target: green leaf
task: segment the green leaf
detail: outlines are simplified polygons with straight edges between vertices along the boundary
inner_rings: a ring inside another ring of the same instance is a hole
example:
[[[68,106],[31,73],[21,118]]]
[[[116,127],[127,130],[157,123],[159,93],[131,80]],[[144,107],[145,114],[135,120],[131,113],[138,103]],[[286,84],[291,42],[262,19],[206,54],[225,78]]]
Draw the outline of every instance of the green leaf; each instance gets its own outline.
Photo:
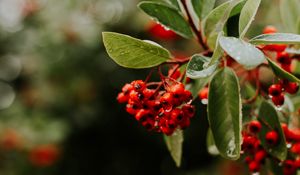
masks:
[[[208,129],[206,141],[207,145],[207,149],[208,153],[210,153],[212,155],[218,155],[220,154],[215,144],[215,141],[214,141],[211,129]]]
[[[168,149],[172,157],[175,162],[177,167],[179,167],[181,165],[182,151],[182,146],[184,138],[183,137],[183,131],[181,130],[177,130],[170,136],[165,136],[164,134],[165,141]]]
[[[215,0],[191,0],[193,7],[195,12],[199,18],[200,19],[202,19],[208,15],[210,11],[214,8],[215,2]]]
[[[219,60],[222,56],[223,55],[223,51],[219,43],[219,41],[220,37],[224,35],[224,33],[222,32],[220,32],[217,38],[215,46],[216,46],[213,53],[210,63],[207,65],[211,66],[215,64],[216,64],[217,60],[218,62]]]
[[[188,23],[184,18],[178,11],[178,10],[174,8],[160,3],[152,2],[142,2],[138,5],[140,9],[141,9],[147,14],[153,18],[167,28],[171,29],[178,34],[186,38],[192,38],[193,34],[189,24]]]
[[[287,72],[280,67],[274,62],[268,58],[267,59],[269,64],[275,75],[283,79],[286,79],[292,82],[295,82],[300,83],[300,80],[296,77],[288,72]]]
[[[248,30],[252,22],[253,21],[259,7],[261,0],[248,0],[244,6],[241,12],[239,20],[239,32],[240,38],[243,38]]]
[[[115,62],[121,66],[129,68],[146,68],[153,67],[159,65],[164,62],[170,58],[170,54],[167,50],[163,48],[135,38],[125,35],[117,33],[109,32],[103,32],[103,41],[106,49],[109,55]]]
[[[220,45],[223,49],[223,50],[240,64],[244,66],[246,68],[250,69],[254,68],[259,65],[265,61],[264,54],[258,49],[254,46],[240,39],[232,37],[221,37],[219,41]]]
[[[255,44],[300,44],[300,35],[288,33],[276,33],[272,34],[266,34],[260,35],[255,37],[250,40],[250,43]]]
[[[180,7],[177,0],[169,0],[170,2],[175,8],[180,9]]]
[[[238,79],[234,71],[229,68],[223,68],[215,74],[211,81],[209,89],[208,106],[208,118],[209,122],[212,132],[215,143],[221,155],[227,159],[236,160],[240,157],[241,144],[241,136],[242,114],[241,107],[242,107],[240,95],[240,89]]]
[[[237,5],[243,1],[236,0],[232,0],[234,1],[229,1],[222,4],[210,12],[207,17],[203,20],[202,24],[202,28],[203,34],[207,39],[207,43],[211,49],[214,49],[215,47],[216,41],[219,33],[222,32],[227,21],[230,16],[231,12],[234,8]]]
[[[265,101],[263,101],[260,107],[259,112],[258,120],[262,123],[262,128],[260,132],[259,133],[259,138],[261,142],[261,143],[268,153],[277,158],[283,161],[286,158],[287,154],[287,150],[285,138],[280,124],[277,112],[273,106],[269,103]],[[265,136],[267,132],[271,131],[274,130],[278,133],[279,137],[279,142],[277,145],[273,146],[269,145],[266,141]]]
[[[286,28],[288,32],[297,33],[297,21],[300,15],[300,11],[299,9],[300,5],[300,1],[298,0],[280,0],[280,12],[282,21]]]
[[[218,63],[216,63],[211,66],[205,67],[210,62],[210,58],[204,56],[199,54],[193,55],[187,66],[186,73],[189,78],[195,79],[200,78],[204,78],[209,76],[213,74],[215,71],[218,65]]]

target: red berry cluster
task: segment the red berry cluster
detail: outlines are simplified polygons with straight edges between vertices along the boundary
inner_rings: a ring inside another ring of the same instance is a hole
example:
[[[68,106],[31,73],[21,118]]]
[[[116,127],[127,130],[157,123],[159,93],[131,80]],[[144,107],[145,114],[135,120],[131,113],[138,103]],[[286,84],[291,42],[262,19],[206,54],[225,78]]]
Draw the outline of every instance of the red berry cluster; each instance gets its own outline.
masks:
[[[286,140],[289,150],[289,155],[288,159],[284,162],[284,174],[286,175],[290,175],[295,174],[296,171],[300,169],[300,134],[299,130],[290,130],[286,124],[282,124],[282,127]]]
[[[259,172],[261,165],[264,164],[266,157],[272,158],[271,157],[262,146],[259,139],[258,139],[257,135],[260,131],[262,127],[261,123],[258,121],[251,121],[247,126],[245,131],[243,131],[243,138],[242,151],[246,154],[245,161],[248,165],[249,171],[254,172]],[[282,124],[282,129],[284,133],[286,139],[286,143],[289,150],[288,159],[280,163],[283,169],[284,175],[293,175],[300,167],[300,132],[296,130],[290,130],[286,124]],[[265,136],[266,143],[271,147],[279,144],[279,136],[276,130],[272,130],[267,132]],[[278,161],[277,159],[273,161]]]
[[[284,104],[284,92],[286,92],[290,94],[294,94],[298,92],[299,87],[298,83],[294,82],[290,82],[287,80],[280,80],[279,83],[271,85],[268,90],[269,95],[271,98],[273,102],[276,106],[280,106]]]
[[[258,172],[260,169],[261,164],[264,164],[265,160],[266,159],[268,155],[265,149],[263,148],[257,135],[260,131],[262,127],[261,123],[258,121],[252,121],[247,125],[247,129],[243,132],[243,141],[242,148],[243,152],[248,156],[245,157],[245,161],[248,165],[249,171],[254,172]],[[278,135],[276,131],[272,130],[272,131],[267,132],[265,136],[266,141],[270,146],[274,146],[278,144],[279,140],[279,139]]]
[[[183,84],[174,80],[173,78],[165,78],[162,83],[164,84],[163,89],[149,89],[144,81],[140,80],[137,80],[125,85],[122,89],[122,92],[118,94],[117,99],[119,103],[127,103],[126,110],[129,114],[134,115],[136,120],[140,122],[145,128],[151,131],[161,132],[167,135],[171,135],[178,127],[182,129],[187,128],[190,124],[190,118],[194,117],[195,110],[194,106],[190,104],[192,99],[191,91],[186,90]]]

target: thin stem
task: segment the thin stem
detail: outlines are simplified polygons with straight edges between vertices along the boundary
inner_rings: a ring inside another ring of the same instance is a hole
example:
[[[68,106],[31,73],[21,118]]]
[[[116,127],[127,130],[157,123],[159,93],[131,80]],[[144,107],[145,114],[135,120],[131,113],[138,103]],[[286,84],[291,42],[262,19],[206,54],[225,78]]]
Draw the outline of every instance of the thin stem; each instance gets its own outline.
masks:
[[[260,87],[259,74],[259,69],[257,69],[256,72],[256,91],[254,96],[249,99],[243,101],[244,104],[249,104],[255,102],[255,100],[256,100],[258,96],[260,91]]]
[[[152,68],[146,78],[144,82],[147,83],[151,77],[155,68]]]
[[[195,33],[199,43],[202,47],[205,50],[209,50],[209,48],[202,37],[200,30],[199,32],[193,21],[190,13],[187,7],[186,0],[181,0],[182,3],[185,11],[186,11],[188,19],[188,21],[194,33]]]

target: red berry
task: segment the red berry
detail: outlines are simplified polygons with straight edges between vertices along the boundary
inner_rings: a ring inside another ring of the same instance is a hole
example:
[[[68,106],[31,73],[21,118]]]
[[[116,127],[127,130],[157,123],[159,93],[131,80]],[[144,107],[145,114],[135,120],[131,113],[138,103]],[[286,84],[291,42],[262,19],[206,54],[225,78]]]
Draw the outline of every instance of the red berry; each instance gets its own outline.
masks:
[[[181,122],[184,118],[183,111],[178,108],[176,108],[172,110],[170,115],[172,120],[179,122]]]
[[[292,175],[296,172],[297,168],[293,160],[285,160],[283,165],[283,169],[284,175]]]
[[[263,34],[270,34],[278,32],[277,31],[277,30],[274,26],[268,25],[270,26],[266,26],[263,30]]]
[[[260,164],[259,163],[255,161],[251,161],[248,166],[249,167],[249,171],[252,172],[258,172],[260,169]]]
[[[147,120],[149,118],[153,117],[151,114],[151,112],[149,110],[141,109],[136,113],[135,117],[137,121],[143,122]]]
[[[143,90],[142,94],[143,94],[146,99],[147,97],[147,99],[153,96],[155,92],[155,90],[146,88],[146,89]]]
[[[160,102],[164,107],[168,107],[173,104],[173,101],[174,99],[172,94],[168,92],[167,92],[160,98]]]
[[[188,118],[184,118],[179,124],[181,129],[185,129],[190,126],[190,119]]]
[[[262,127],[260,122],[258,121],[251,121],[249,124],[248,129],[249,127],[250,132],[255,133],[256,133],[260,132],[261,128]]]
[[[266,158],[267,154],[265,150],[261,150],[257,152],[256,151],[254,158],[255,161],[257,162],[261,162]]]
[[[287,45],[283,44],[269,44],[271,45],[267,45],[263,47],[263,50],[272,51],[278,52],[282,52],[285,51],[286,47],[287,49]]]
[[[277,57],[276,58],[279,63],[288,65],[291,64],[292,60],[288,53],[286,52],[277,52]]]
[[[134,89],[132,85],[130,84],[125,84],[122,89],[122,92],[126,95],[130,93],[130,91]]]
[[[274,84],[270,86],[268,90],[270,96],[278,96],[282,93],[283,89],[281,85],[282,84]]]
[[[177,83],[173,85],[172,85],[169,90],[170,93],[173,93],[175,99],[176,98],[180,98],[181,95],[184,94],[185,88],[183,84],[181,83]]]
[[[290,150],[291,152],[296,154],[300,154],[300,142],[296,142],[298,143],[294,143],[291,148]]]
[[[200,90],[198,95],[200,99],[200,100],[207,99],[208,99],[208,91],[209,91],[208,87],[203,88],[202,90]]]
[[[59,155],[59,151],[57,147],[54,145],[40,145],[42,146],[38,146],[31,150],[29,154],[29,158],[32,164],[39,167],[43,167],[50,166],[57,160]]]
[[[139,107],[138,109],[137,105],[133,104],[127,104],[126,106],[126,110],[129,114],[134,115],[139,111]]]
[[[192,94],[190,91],[186,90],[185,90],[182,96],[181,100],[187,102],[191,101],[193,99]]]
[[[195,107],[194,106],[189,104],[184,104],[186,105],[183,105],[181,109],[182,109],[184,116],[186,116],[190,118],[192,118],[194,116],[195,112]]]
[[[256,138],[252,136],[244,136],[243,138],[242,149],[246,151],[250,151],[250,152],[254,151],[257,138]]]
[[[136,80],[132,82],[131,83],[132,87],[133,85],[134,90],[141,92],[142,91],[146,88],[146,85],[143,80]]]
[[[146,120],[141,123],[147,130],[152,130],[153,129],[155,125],[155,121],[151,118],[147,118]]]
[[[245,157],[245,162],[248,164],[253,160],[250,156],[246,156],[248,157]]]
[[[155,23],[153,23],[148,30],[149,32],[153,37],[162,39],[167,40],[172,40],[177,38],[177,34],[170,30],[166,30],[162,25]]]
[[[117,97],[117,101],[120,103],[124,103],[128,102],[129,97],[127,96],[122,92],[120,93],[119,93]]]
[[[280,64],[281,68],[288,72],[292,72],[292,69],[291,64]]]
[[[269,131],[268,133],[267,131],[265,138],[268,144],[272,146],[276,146],[274,145],[278,144],[279,140],[279,137],[277,132],[275,131]]]
[[[131,91],[129,95],[129,99],[135,102],[140,102],[144,99],[144,95],[142,93],[135,91]]]
[[[186,77],[185,83],[188,84],[192,81],[191,80],[189,77]]]
[[[272,99],[273,103],[277,106],[280,106],[284,104],[284,96],[282,93],[278,96],[273,96]]]
[[[289,93],[289,94],[293,94],[297,93],[298,89],[299,91],[299,87],[298,83],[294,82],[288,82],[288,84],[284,86],[285,91]]]

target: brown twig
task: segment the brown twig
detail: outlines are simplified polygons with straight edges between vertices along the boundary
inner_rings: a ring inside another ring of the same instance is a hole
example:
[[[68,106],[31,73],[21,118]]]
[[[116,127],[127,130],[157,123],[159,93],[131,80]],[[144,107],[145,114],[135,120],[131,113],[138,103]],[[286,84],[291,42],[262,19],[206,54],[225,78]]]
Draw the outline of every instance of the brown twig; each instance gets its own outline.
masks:
[[[200,30],[199,32],[193,21],[190,13],[187,7],[186,0],[181,0],[183,6],[185,11],[186,11],[188,19],[188,21],[194,33],[195,33],[199,43],[202,47],[205,50],[209,50],[209,48],[202,37]]]

